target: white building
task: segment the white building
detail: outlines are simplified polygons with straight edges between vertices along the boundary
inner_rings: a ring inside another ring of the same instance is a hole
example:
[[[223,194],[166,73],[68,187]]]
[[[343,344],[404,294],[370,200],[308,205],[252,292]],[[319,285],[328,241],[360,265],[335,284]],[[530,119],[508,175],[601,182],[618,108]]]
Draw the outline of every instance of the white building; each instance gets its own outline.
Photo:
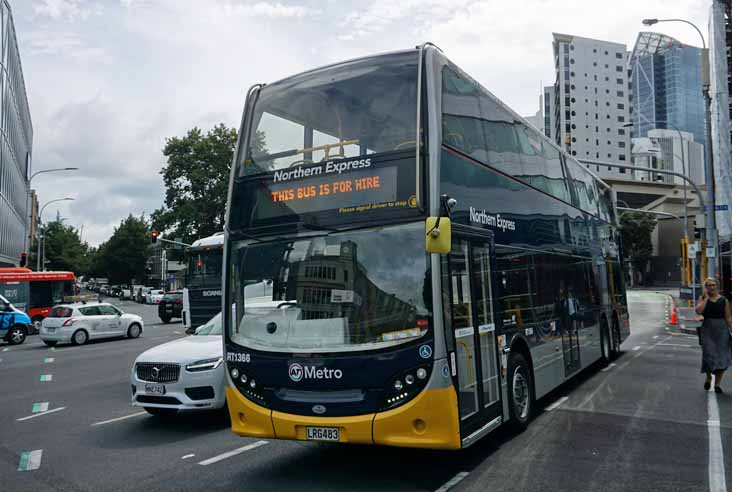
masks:
[[[680,132],[682,139],[678,138],[680,133],[675,130],[661,129],[655,129],[647,131],[648,137],[632,138],[632,152],[634,165],[643,167],[673,171],[687,176],[696,184],[701,187],[704,183],[704,149],[703,145],[694,141],[694,136],[688,132]],[[684,186],[683,178],[664,174],[654,173],[634,172],[635,178],[641,181],[651,181]]]
[[[630,165],[630,129],[623,126],[630,122],[627,61],[628,55],[626,45],[565,34],[553,33],[553,42],[556,80],[554,87],[554,140],[577,159],[588,159],[606,161]],[[632,179],[629,171],[605,166],[589,166],[603,178]]]

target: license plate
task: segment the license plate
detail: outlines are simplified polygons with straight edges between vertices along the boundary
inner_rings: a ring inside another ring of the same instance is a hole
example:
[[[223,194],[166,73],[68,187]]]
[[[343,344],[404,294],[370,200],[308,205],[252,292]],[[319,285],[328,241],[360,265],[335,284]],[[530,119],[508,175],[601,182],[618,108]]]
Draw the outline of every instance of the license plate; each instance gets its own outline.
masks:
[[[307,440],[326,441],[339,441],[340,428],[324,427],[307,427]]]
[[[51,333],[55,332],[55,329],[57,328],[52,327],[48,327],[46,328],[47,332]]]
[[[148,393],[159,394],[164,395],[166,391],[165,389],[165,385],[153,384],[145,384],[145,392]]]

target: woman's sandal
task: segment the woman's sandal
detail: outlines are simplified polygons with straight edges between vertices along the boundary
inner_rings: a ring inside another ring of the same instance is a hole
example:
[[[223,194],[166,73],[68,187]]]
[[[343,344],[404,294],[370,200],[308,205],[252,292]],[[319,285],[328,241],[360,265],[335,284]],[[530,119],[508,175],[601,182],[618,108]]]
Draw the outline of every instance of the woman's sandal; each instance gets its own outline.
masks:
[[[706,381],[704,384],[704,388],[705,390],[709,390],[711,386],[711,382],[710,381]]]
[[[721,387],[719,386],[715,386],[714,389],[715,393],[716,393],[720,394],[724,392],[723,391]]]

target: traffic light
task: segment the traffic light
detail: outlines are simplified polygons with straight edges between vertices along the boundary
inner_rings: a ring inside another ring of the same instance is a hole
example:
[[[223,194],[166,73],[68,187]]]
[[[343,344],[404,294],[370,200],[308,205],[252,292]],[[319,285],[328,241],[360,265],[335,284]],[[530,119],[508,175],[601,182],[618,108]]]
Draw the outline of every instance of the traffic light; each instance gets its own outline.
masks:
[[[27,254],[24,252],[21,253],[21,254],[19,267],[25,267],[27,264]]]
[[[699,240],[701,239],[701,233],[702,229],[697,227],[695,227],[694,230],[694,239]]]
[[[157,243],[159,233],[157,233],[159,232],[154,230],[152,231],[151,232],[151,243],[153,244]]]

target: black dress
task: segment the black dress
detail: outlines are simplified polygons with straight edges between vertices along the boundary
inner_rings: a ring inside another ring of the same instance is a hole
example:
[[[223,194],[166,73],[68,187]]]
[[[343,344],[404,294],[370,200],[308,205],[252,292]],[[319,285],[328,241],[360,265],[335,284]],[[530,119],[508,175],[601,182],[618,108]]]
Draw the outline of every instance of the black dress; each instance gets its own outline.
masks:
[[[725,307],[727,302],[726,298],[720,296],[715,303],[708,299],[703,314],[704,318],[701,335],[702,353],[702,362],[701,373],[713,372],[717,370],[726,370],[732,363],[732,336],[729,331],[725,319]]]

